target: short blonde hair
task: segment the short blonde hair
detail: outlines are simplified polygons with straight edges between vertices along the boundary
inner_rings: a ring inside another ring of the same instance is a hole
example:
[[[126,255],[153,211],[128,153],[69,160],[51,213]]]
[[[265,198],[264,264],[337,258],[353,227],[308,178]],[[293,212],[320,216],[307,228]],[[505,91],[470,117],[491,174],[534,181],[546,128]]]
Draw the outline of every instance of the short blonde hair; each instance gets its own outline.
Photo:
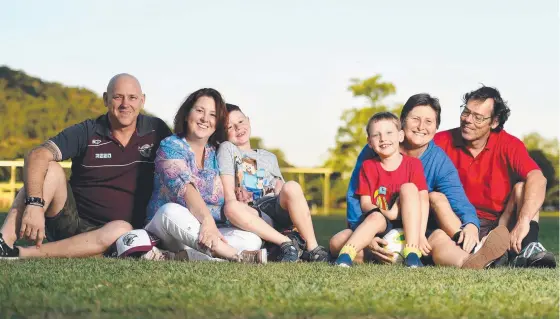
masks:
[[[392,121],[395,125],[398,131],[402,130],[401,129],[401,123],[398,117],[394,114],[390,112],[381,112],[374,114],[369,120],[366,127],[366,129],[368,136],[370,136],[370,132],[369,130],[371,125],[374,123],[385,120],[390,121]]]

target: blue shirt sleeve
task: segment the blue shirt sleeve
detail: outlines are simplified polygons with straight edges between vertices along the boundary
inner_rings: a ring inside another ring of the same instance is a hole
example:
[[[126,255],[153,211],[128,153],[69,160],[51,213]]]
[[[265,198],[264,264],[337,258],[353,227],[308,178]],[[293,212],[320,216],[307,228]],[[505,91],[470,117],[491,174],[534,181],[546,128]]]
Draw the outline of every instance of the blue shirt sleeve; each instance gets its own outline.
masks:
[[[438,156],[440,164],[439,165],[440,168],[437,175],[434,191],[444,194],[449,202],[452,209],[462,222],[462,227],[470,223],[474,224],[478,228],[480,228],[480,222],[476,214],[475,207],[471,204],[466,195],[459,177],[457,170],[447,155],[439,148]]]
[[[347,223],[349,228],[353,230],[358,226],[362,213],[360,205],[359,197],[355,196],[355,193],[358,187],[359,177],[359,173],[363,163],[366,160],[374,157],[374,153],[372,149],[367,145],[366,145],[360,153],[358,157],[357,161],[352,173],[347,192],[346,196],[347,206]]]

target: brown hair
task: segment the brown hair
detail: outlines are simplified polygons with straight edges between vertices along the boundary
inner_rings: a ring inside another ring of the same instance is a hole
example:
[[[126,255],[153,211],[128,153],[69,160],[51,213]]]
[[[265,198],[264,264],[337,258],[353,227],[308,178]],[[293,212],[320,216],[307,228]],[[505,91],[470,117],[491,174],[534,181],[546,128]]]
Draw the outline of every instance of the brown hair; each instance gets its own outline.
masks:
[[[381,112],[374,114],[369,120],[366,127],[366,129],[368,136],[370,136],[370,131],[369,133],[370,126],[374,123],[384,120],[392,121],[395,125],[398,131],[402,130],[401,129],[401,124],[398,117],[394,114],[390,112]]]
[[[227,113],[224,100],[221,95],[217,90],[210,88],[202,88],[190,94],[180,107],[175,116],[174,121],[174,131],[178,136],[185,137],[187,132],[187,127],[186,118],[196,102],[201,97],[206,96],[211,98],[214,100],[216,107],[216,119],[215,132],[210,137],[208,143],[214,146],[218,146],[218,144],[226,140],[225,130],[227,122]]]

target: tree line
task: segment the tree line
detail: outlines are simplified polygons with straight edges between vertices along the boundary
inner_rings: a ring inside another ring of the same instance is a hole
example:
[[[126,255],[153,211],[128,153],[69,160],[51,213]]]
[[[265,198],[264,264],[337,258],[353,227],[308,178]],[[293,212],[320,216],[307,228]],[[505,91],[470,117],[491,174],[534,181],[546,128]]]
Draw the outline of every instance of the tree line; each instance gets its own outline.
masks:
[[[47,82],[6,66],[0,66],[0,159],[7,160],[21,158],[32,148],[69,126],[89,118],[94,118],[106,112],[102,98],[95,93],[85,88],[68,87],[58,83]],[[391,111],[399,115],[403,105],[388,105],[384,102],[385,98],[396,93],[395,84],[383,81],[381,75],[375,75],[366,79],[351,79],[348,89],[354,97],[364,99],[365,103],[363,107],[345,109],[340,117],[343,124],[338,128],[335,138],[335,146],[328,150],[328,157],[322,166],[332,168],[335,173],[331,177],[331,202],[328,206],[343,208],[345,204],[345,195],[352,168],[361,149],[366,143],[365,125],[372,114],[382,111]],[[547,139],[536,133],[531,133],[522,138],[529,151],[531,156],[541,168],[548,181],[545,205],[558,209],[559,153],[559,144],[557,138]],[[310,201],[322,206],[322,176],[308,175],[305,178],[305,191]],[[280,149],[267,149],[277,155],[280,167],[293,167]],[[262,139],[254,136],[251,140],[252,148],[266,148]],[[0,180],[6,180],[9,173],[5,168],[0,170]],[[285,176],[290,179],[295,176]]]

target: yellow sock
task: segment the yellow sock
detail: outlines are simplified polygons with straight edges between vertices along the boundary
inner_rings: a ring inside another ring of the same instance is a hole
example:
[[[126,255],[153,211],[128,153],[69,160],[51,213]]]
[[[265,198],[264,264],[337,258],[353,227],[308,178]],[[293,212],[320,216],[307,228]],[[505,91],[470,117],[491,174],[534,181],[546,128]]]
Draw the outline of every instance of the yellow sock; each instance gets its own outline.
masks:
[[[348,254],[350,257],[352,261],[353,261],[357,254],[355,247],[352,245],[344,245],[339,254],[339,256],[343,254]]]
[[[422,253],[421,252],[417,247],[405,246],[404,250],[403,251],[405,259],[409,253],[415,253],[419,258],[422,257]]]

